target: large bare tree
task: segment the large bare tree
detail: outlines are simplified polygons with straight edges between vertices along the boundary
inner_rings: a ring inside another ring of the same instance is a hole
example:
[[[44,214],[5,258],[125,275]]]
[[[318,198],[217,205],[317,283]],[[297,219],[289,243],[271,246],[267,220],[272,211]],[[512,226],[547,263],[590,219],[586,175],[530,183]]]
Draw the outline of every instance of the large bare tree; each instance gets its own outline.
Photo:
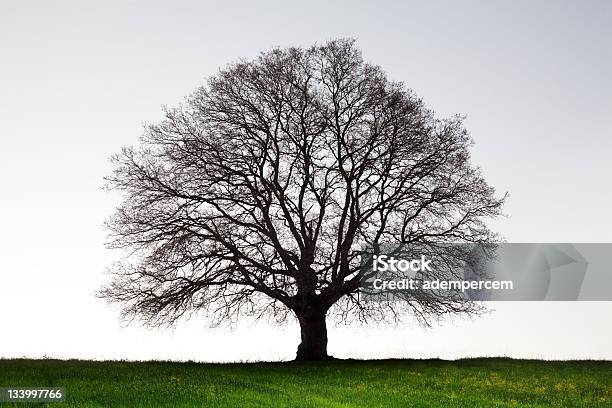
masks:
[[[108,179],[109,188],[121,191],[125,200],[108,223],[111,233],[111,246],[131,250],[127,260],[113,268],[114,280],[99,293],[113,302],[121,303],[127,316],[138,317],[152,324],[172,323],[186,313],[201,310],[216,321],[228,321],[244,314],[273,316],[280,322],[293,315],[302,327],[297,359],[328,359],[326,316],[332,313],[342,319],[394,318],[409,312],[420,318],[473,311],[473,305],[460,299],[444,297],[407,298],[402,302],[372,302],[360,295],[360,254],[364,245],[405,242],[485,242],[495,238],[484,221],[499,214],[502,202],[470,161],[471,139],[460,118],[439,119],[402,83],[389,81],[380,67],[365,62],[352,40],[341,39],[308,48],[274,49],[251,61],[232,63],[191,94],[180,108],[167,109],[164,121],[146,127],[140,147],[125,148],[113,158],[116,170]]]

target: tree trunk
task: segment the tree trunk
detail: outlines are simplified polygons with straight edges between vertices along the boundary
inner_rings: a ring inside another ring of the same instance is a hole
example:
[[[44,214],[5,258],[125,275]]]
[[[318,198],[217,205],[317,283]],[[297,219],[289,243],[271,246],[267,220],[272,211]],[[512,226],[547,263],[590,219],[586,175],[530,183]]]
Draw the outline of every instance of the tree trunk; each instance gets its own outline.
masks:
[[[300,324],[301,334],[301,342],[298,347],[296,358],[297,361],[316,361],[325,360],[330,358],[327,353],[327,343],[326,312],[317,312],[302,315],[298,315],[298,320]]]

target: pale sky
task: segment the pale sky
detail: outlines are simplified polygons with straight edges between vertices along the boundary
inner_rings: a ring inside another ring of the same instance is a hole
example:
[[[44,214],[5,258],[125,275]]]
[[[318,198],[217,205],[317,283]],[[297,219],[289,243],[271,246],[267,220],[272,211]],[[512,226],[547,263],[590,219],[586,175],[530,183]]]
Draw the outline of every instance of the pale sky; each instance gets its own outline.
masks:
[[[609,121],[612,111],[612,1],[531,1],[347,2],[139,2],[4,1],[0,3],[0,339],[0,357],[151,358],[227,361],[293,358],[300,337],[296,326],[276,327],[246,324],[233,330],[206,328],[199,319],[180,325],[175,331],[122,327],[116,313],[92,294],[106,279],[104,272],[117,256],[104,248],[105,234],[102,224],[119,202],[119,196],[101,190],[103,176],[110,173],[108,157],[122,146],[136,143],[144,123],[161,119],[161,105],[173,106],[224,65],[241,57],[249,58],[274,46],[308,45],[338,37],[356,37],[366,60],[381,65],[393,80],[402,80],[442,117],[462,112],[475,141],[474,161],[481,166],[488,182],[510,196],[505,210],[509,217],[492,224],[509,242],[612,242],[611,177],[612,132]],[[495,310],[479,319],[452,321],[425,331],[409,323],[396,327],[330,327],[329,352],[342,358],[433,357],[452,358],[485,355],[540,358],[612,358],[612,302],[524,303],[491,304]]]

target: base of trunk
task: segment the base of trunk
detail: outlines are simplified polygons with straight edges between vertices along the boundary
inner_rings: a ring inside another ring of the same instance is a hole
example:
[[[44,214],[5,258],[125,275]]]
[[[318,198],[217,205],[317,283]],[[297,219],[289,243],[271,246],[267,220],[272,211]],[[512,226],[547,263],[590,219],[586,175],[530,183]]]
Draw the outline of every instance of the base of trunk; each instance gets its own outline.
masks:
[[[317,356],[300,356],[298,351],[298,353],[293,361],[297,362],[310,361],[334,361],[341,360],[331,355]]]
[[[296,361],[314,361],[329,360],[334,358],[327,354],[327,333],[325,317],[325,313],[317,314],[309,316],[302,316],[298,317],[301,331],[301,342],[298,347],[296,357]]]

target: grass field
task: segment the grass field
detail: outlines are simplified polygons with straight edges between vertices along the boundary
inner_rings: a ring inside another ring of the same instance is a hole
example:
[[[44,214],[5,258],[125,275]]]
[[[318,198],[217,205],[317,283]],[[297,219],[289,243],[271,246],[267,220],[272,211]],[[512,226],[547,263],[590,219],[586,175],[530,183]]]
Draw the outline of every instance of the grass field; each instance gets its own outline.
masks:
[[[66,388],[67,401],[63,403],[50,403],[45,406],[66,407],[337,407],[607,407],[612,407],[612,362],[551,362],[502,359],[475,359],[450,362],[437,360],[337,361],[318,363],[281,363],[213,364],[152,362],[109,362],[34,360],[0,360],[0,386],[53,386]],[[26,403],[0,403],[0,407],[26,407]]]

